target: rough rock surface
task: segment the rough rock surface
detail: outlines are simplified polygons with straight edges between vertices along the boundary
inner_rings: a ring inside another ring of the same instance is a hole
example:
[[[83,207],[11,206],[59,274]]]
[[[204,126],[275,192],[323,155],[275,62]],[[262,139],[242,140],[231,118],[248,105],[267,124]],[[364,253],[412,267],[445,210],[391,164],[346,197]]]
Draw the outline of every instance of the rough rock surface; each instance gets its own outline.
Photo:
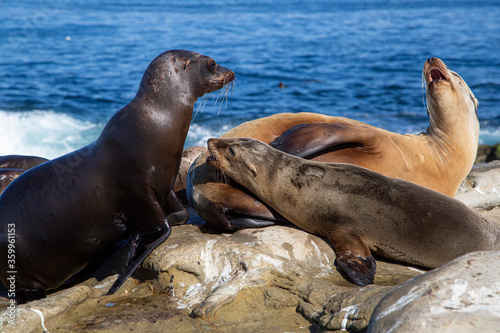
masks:
[[[410,280],[398,287],[384,298],[376,308],[372,316],[368,332],[374,333],[420,332],[500,332],[500,267],[498,263],[500,259],[500,250],[492,252],[479,252],[471,253],[456,259],[439,268]]]
[[[422,273],[420,270],[378,260],[375,284],[361,289],[345,280],[334,266],[334,252],[325,240],[291,226],[278,226],[266,228],[241,230],[231,234],[216,234],[202,226],[192,224],[174,227],[171,237],[148,257],[146,261],[115,295],[104,296],[116,275],[111,276],[100,282],[94,278],[51,295],[46,299],[19,306],[15,326],[8,324],[7,310],[1,314],[1,332],[43,332],[43,324],[49,332],[93,331],[106,332],[149,332],[162,331],[168,327],[171,332],[254,332],[263,331],[314,332],[345,329],[352,331],[365,330],[374,307],[384,295],[403,282]],[[109,272],[115,272],[117,267],[107,267]],[[98,275],[107,275],[101,271]],[[9,305],[5,299],[3,305]]]
[[[462,184],[456,194],[456,199],[460,200],[470,207],[487,211],[499,206],[500,204],[500,161],[497,160],[489,163],[476,165],[474,166],[464,182]]]

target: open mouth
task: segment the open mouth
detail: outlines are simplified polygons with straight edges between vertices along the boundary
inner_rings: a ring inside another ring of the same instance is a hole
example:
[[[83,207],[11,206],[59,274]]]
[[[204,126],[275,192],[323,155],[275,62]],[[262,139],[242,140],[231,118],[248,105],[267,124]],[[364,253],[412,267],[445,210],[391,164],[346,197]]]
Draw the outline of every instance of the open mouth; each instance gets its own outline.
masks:
[[[443,81],[447,81],[446,77],[445,76],[440,70],[436,69],[432,69],[429,73],[428,76],[428,84],[430,84],[434,82]]]

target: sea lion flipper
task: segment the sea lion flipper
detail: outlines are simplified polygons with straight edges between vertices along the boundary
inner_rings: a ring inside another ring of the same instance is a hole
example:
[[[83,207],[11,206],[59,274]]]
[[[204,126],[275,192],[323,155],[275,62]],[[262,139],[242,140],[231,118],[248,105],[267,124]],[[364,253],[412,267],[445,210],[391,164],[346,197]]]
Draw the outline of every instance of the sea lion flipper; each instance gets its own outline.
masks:
[[[182,204],[174,190],[171,190],[168,195],[166,202],[166,206],[164,210],[167,214],[167,219],[170,225],[181,225],[186,223],[189,219],[190,215],[188,210]]]
[[[342,123],[339,122],[335,123],[318,123],[298,125],[291,128],[286,131],[269,144],[273,147],[287,153],[304,158],[311,156],[327,149],[339,149],[364,146],[374,137],[368,127],[354,124]]]
[[[278,222],[288,222],[273,209],[242,187],[236,184],[233,186],[221,183],[213,185],[212,189],[217,189],[219,193],[225,195],[218,198],[218,202],[211,202],[211,208],[209,216],[202,216],[213,225],[225,229],[236,230],[240,229],[262,227],[274,225]]]
[[[153,231],[141,234],[136,234],[131,244],[131,248],[130,250],[128,264],[125,270],[117,279],[108,291],[107,295],[110,295],[116,292],[126,280],[154,249],[164,242],[169,237],[171,232],[171,228],[167,220],[164,225],[156,227]]]
[[[341,228],[336,228],[336,229],[329,238],[333,245],[336,255],[336,262],[348,277],[358,286],[365,286],[373,283],[376,270],[376,263],[368,247],[364,241],[350,230],[338,230]]]
[[[356,256],[349,252],[339,255],[337,255],[336,262],[345,273],[353,282],[355,284],[362,287],[373,283],[375,274],[376,266],[375,260],[371,254],[365,258],[360,256]]]
[[[260,215],[256,212],[247,211],[247,212],[238,211],[236,207],[232,207],[226,203],[222,204],[219,203],[214,205],[211,216],[212,216],[216,219],[211,221],[212,225],[220,227],[224,229],[235,230],[250,228],[257,228],[275,225],[277,221],[282,219],[273,217],[271,213],[267,216]]]
[[[243,229],[250,228],[258,228],[276,225],[277,224],[273,221],[266,220],[253,218],[243,217],[232,217],[230,218],[229,219],[230,223],[233,230]]]
[[[21,288],[21,289],[17,291],[15,296],[16,302],[18,305],[23,304],[36,300],[42,299],[47,297],[46,292],[42,290],[36,289]]]

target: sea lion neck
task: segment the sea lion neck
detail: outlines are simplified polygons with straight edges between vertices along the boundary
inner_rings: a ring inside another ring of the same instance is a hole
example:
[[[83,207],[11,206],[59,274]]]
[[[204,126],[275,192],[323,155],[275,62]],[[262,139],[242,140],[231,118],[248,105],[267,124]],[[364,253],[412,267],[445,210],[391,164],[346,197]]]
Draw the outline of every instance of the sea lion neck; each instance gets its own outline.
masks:
[[[199,97],[204,93],[198,94],[193,93],[191,87],[178,74],[172,73],[161,73],[158,80],[157,78],[153,82],[150,77],[145,74],[139,86],[137,93],[131,103],[139,103],[145,107],[152,109],[162,109],[162,105],[171,105],[173,104],[181,107],[181,109],[189,108],[193,109],[194,105]],[[160,84],[160,80],[164,82]]]

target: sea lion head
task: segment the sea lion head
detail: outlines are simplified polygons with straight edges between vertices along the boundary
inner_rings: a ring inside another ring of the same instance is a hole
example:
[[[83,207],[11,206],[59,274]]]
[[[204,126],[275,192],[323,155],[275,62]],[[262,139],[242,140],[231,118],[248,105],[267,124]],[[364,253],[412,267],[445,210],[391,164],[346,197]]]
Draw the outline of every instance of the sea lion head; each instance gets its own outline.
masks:
[[[179,100],[187,104],[194,104],[197,98],[201,97],[206,93],[210,93],[223,87],[235,78],[234,72],[218,64],[211,58],[191,51],[183,50],[171,50],[163,53],[156,57],[150,64],[144,74],[136,97],[145,97],[149,99],[161,98],[169,100]]]
[[[211,138],[207,143],[209,151],[211,154],[207,159],[207,163],[222,171],[228,176],[245,187],[250,189],[255,187],[258,178],[263,177],[265,173],[261,171],[261,166],[269,165],[268,159],[273,150],[266,144],[258,140],[250,138],[240,138],[218,139]]]
[[[479,128],[477,113],[478,102],[465,81],[457,73],[450,70],[442,60],[433,57],[428,59],[424,64],[423,75],[426,85],[427,108],[431,119],[431,123],[445,131],[448,129],[444,128],[449,124],[455,128],[461,124],[465,125],[460,130],[464,135],[463,131],[465,130],[472,134],[478,134]]]

